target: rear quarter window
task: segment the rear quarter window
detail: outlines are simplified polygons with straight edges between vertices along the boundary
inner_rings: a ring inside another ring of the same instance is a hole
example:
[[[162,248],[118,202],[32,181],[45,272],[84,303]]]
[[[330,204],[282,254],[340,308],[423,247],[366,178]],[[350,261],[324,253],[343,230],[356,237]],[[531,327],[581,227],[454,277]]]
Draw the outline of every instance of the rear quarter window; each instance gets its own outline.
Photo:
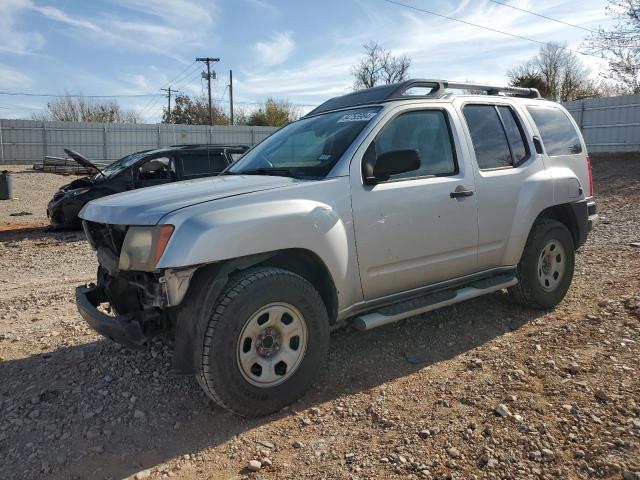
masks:
[[[549,156],[570,155],[578,154],[582,152],[582,148],[579,134],[565,112],[559,108],[542,106],[527,106],[527,109],[537,126],[541,136],[546,152]]]

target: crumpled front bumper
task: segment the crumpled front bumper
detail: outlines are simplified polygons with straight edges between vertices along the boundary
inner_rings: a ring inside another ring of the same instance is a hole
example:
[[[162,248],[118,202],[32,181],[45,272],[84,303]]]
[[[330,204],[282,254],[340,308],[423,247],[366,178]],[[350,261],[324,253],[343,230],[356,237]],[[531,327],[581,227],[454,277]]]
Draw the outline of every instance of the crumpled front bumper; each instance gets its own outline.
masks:
[[[80,286],[76,288],[76,303],[79,313],[92,329],[104,336],[114,341],[130,348],[138,349],[143,347],[147,344],[148,339],[145,335],[135,314],[132,313],[123,315],[114,316],[108,315],[102,312],[97,308],[100,304],[108,301],[105,294],[104,289],[94,284],[86,286]]]

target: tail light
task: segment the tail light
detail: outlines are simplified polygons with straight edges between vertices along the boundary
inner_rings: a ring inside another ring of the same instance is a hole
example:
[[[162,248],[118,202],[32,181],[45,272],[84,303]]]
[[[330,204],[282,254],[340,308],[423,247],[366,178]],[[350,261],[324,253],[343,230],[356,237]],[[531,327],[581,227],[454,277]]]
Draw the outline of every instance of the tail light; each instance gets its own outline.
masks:
[[[588,154],[586,158],[588,170],[589,186],[589,196],[594,196],[595,192],[593,181],[592,170],[590,157]]]

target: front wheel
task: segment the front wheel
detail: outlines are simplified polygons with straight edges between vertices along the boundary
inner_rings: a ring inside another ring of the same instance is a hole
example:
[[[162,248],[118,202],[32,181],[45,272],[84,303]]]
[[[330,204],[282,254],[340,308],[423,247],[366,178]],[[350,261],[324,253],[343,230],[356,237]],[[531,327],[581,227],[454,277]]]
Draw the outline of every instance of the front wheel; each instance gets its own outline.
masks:
[[[534,224],[530,233],[521,259],[518,265],[518,284],[510,288],[509,292],[517,302],[529,307],[540,309],[547,309],[555,307],[565,296],[570,286],[573,276],[575,259],[573,238],[567,228],[560,222],[550,219],[539,219]]]
[[[244,416],[260,416],[275,412],[302,396],[320,375],[327,353],[329,337],[329,324],[327,312],[320,296],[313,286],[303,278],[289,271],[269,267],[246,270],[234,276],[215,304],[202,310],[209,319],[203,342],[202,371],[196,378],[207,395],[223,408]]]

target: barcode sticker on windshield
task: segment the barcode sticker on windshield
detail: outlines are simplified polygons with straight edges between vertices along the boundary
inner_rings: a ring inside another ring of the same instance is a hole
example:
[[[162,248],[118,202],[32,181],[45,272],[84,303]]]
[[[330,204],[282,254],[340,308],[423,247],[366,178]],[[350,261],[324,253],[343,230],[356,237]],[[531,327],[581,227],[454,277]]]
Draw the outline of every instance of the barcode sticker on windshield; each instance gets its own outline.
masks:
[[[373,112],[369,111],[370,112],[362,112],[345,114],[343,117],[338,120],[338,123],[351,122],[357,122],[368,121],[376,116],[377,112]]]

